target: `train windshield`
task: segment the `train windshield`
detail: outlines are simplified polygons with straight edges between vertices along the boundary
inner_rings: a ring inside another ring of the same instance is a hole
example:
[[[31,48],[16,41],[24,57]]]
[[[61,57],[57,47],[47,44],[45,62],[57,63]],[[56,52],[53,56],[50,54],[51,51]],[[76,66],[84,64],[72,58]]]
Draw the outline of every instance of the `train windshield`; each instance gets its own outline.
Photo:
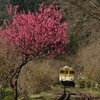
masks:
[[[64,74],[64,71],[62,70],[59,71],[61,72],[59,73]]]
[[[68,70],[66,70],[66,74],[68,74]]]
[[[69,71],[70,74],[74,74],[76,72],[73,71]]]

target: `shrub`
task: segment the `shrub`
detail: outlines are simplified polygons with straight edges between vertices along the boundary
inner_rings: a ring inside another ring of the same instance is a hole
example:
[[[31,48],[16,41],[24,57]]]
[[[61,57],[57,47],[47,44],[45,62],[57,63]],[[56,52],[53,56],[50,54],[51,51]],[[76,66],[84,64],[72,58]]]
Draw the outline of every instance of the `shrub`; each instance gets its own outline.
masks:
[[[20,82],[19,88],[23,88],[25,90],[23,91],[27,91],[30,95],[31,92],[31,94],[38,93],[43,91],[47,91],[47,90],[51,89],[51,87],[57,80],[57,74],[58,70],[57,72],[53,66],[51,69],[49,62],[47,61],[40,62],[38,61],[34,63],[31,62],[28,66],[29,66],[28,69],[26,69],[22,72],[20,77],[19,80],[19,84]]]
[[[86,88],[85,87],[86,82],[83,80],[79,80],[78,83],[78,87],[82,88]]]

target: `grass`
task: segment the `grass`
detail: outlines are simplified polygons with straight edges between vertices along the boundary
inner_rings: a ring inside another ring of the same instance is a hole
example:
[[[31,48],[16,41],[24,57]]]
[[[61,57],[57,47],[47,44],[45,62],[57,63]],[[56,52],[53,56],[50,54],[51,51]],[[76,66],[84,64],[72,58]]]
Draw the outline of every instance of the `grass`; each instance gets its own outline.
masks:
[[[78,90],[86,94],[88,94],[92,96],[99,97],[100,97],[100,90],[93,89],[89,88],[75,88],[75,90]]]
[[[13,90],[12,92],[11,88],[7,87],[9,88],[7,88],[2,92],[1,96],[1,100],[13,100]]]
[[[33,95],[29,95],[31,96],[27,99],[24,100],[34,100],[32,99],[36,100],[38,99],[45,100],[51,100],[51,98],[56,98],[58,94],[62,91],[63,93],[63,85],[62,87],[59,83],[59,85],[54,86],[50,91],[42,92],[39,94]],[[88,94],[95,97],[100,97],[100,90],[95,90],[88,88],[80,88],[76,87],[74,88],[68,88],[72,90],[72,91],[76,90],[75,91],[79,90],[77,91],[81,91],[81,93],[85,93],[87,96]],[[11,87],[10,89],[9,87],[5,89],[3,94],[3,98],[1,99],[0,100],[13,100],[13,90],[12,92]],[[21,100],[20,98],[19,100]]]

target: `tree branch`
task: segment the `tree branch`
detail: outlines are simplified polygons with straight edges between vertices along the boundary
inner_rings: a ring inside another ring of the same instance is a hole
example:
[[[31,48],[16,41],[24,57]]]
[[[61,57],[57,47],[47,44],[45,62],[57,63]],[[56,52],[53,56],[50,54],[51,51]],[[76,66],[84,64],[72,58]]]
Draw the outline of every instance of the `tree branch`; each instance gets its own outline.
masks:
[[[91,16],[99,21],[100,21],[100,16],[98,15],[96,14],[98,13],[95,13],[87,9],[81,5],[77,3],[70,0],[66,0],[66,1],[75,6],[79,8],[81,8],[79,9]]]

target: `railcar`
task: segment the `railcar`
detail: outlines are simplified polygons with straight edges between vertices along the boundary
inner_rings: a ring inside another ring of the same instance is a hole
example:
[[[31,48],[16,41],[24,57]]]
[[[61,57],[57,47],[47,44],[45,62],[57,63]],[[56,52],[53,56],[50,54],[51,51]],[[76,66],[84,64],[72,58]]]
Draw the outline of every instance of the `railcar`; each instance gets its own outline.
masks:
[[[70,86],[74,87],[75,85],[75,72],[74,68],[66,66],[65,66],[61,68],[60,67],[59,74],[59,79],[60,83],[64,84],[62,85]]]

